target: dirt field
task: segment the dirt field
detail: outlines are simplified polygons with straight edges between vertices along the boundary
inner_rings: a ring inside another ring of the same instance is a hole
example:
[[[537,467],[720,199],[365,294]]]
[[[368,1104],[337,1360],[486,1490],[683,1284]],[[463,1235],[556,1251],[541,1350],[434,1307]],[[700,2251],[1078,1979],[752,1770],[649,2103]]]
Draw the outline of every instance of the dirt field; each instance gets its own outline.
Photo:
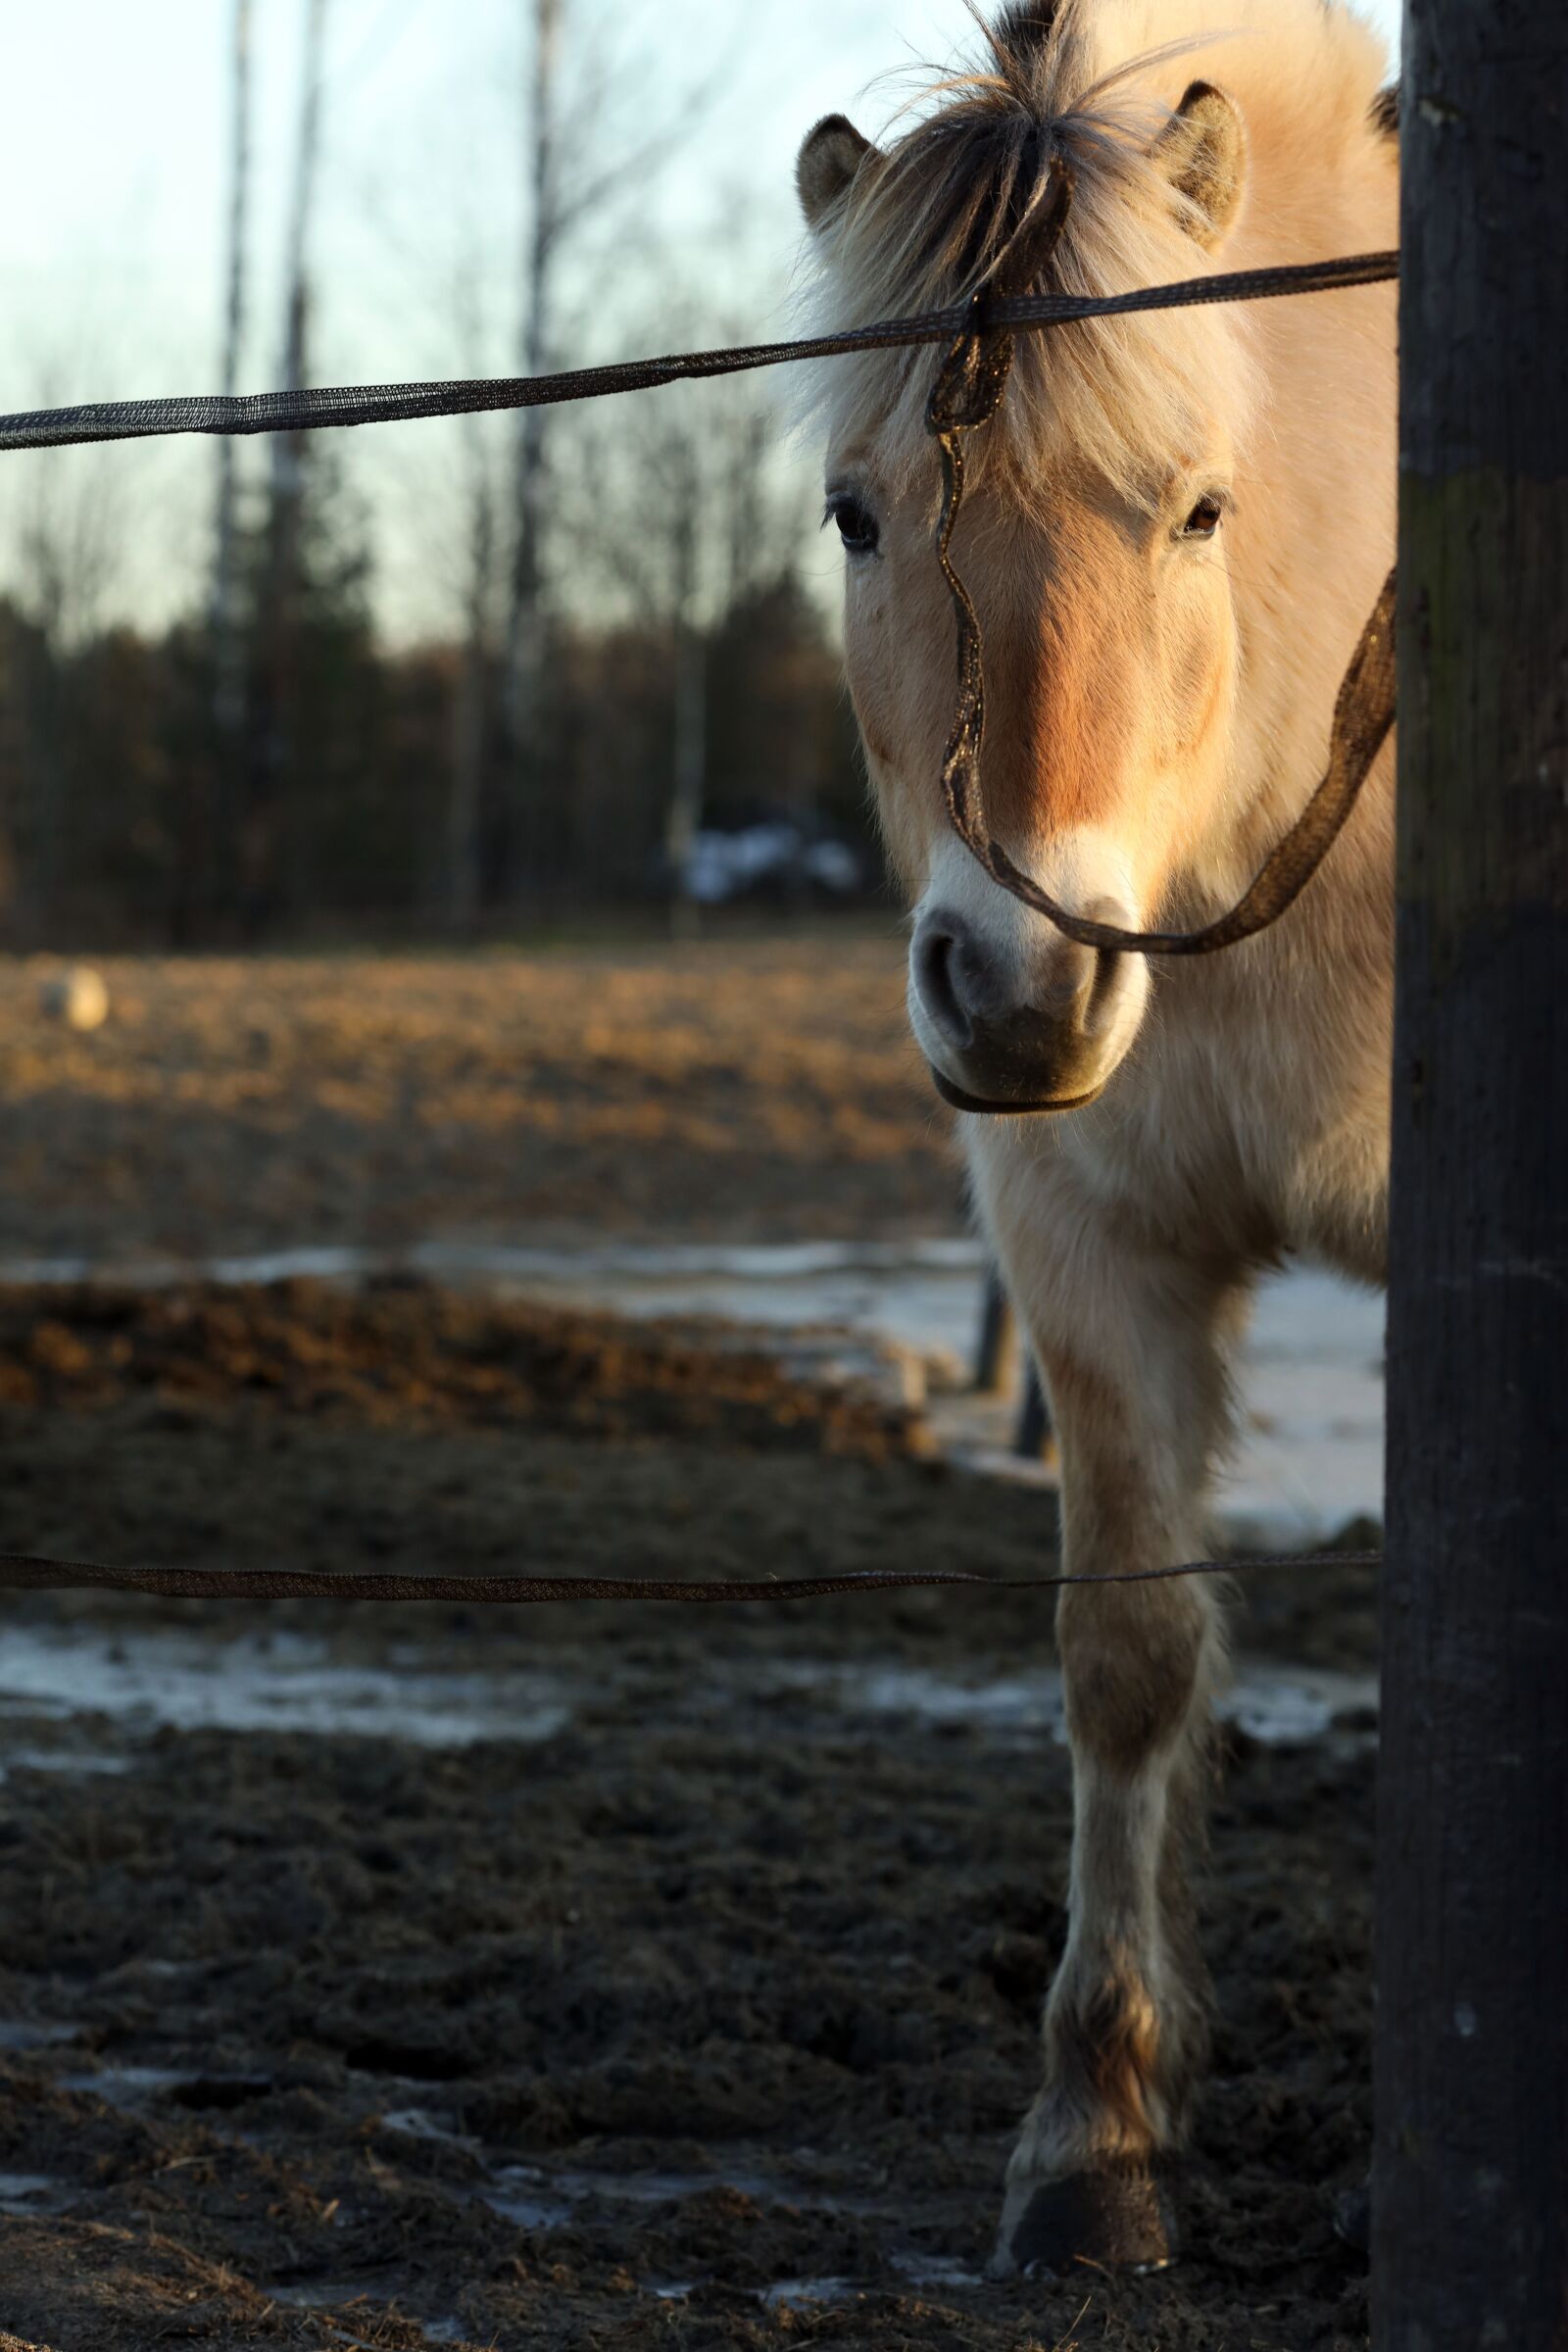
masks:
[[[1353,1703],[1293,1741],[1228,1730],[1206,1909],[1221,2019],[1192,2164],[1175,2192],[1190,2251],[1158,2278],[984,2280],[1008,2139],[1034,2083],[1037,2008],[1060,1940],[1070,1798],[1043,1598],[968,1592],[707,1612],[190,1609],[74,1596],[6,1602],[0,1641],[0,2333],[66,2352],[343,2346],[956,2347],[987,2352],[1365,2352],[1364,2261],[1336,2235],[1333,2201],[1366,2171],[1371,1720]],[[865,1394],[814,1388],[729,1336],[458,1299],[404,1282],[354,1296],[322,1290],[14,1293],[0,1301],[0,1544],[121,1560],[749,1576],[903,1562],[1046,1574],[1054,1556],[1051,1501],[925,1459],[918,1419]],[[556,1046],[488,1044],[473,968],[429,965],[266,988],[300,1039],[297,1133],[313,1140],[297,1197],[245,1181],[248,1157],[292,1171],[282,1091],[228,1095],[206,1018],[208,967],[142,976],[148,1027],[70,1044],[70,1069],[24,1093],[9,1215],[13,1249],[222,1249],[314,1238],[429,1234],[563,1229],[616,1195],[618,1089],[542,1144],[531,1091]],[[703,1071],[649,1125],[649,1183],[618,1231],[943,1230],[952,1179],[899,1038],[893,952],[859,945],[837,979],[822,956],[755,952],[799,1029],[771,1078],[760,988],[642,973],[631,995],[664,1010],[686,990]],[[1250,1583],[1241,1655],[1348,1677],[1372,1656],[1368,1580],[1348,1569]],[[364,1096],[333,1109],[353,1005],[370,996],[386,1009]],[[795,1135],[796,1226],[750,1197],[778,1137]],[[810,1034],[858,986],[862,1006],[831,1082]],[[508,1020],[521,1030],[551,991],[521,966],[507,976]],[[6,1051],[14,1067],[45,1060],[19,995]],[[472,1106],[440,1125],[463,1054],[475,1057]],[[509,1152],[537,1218],[506,1204]],[[449,1021],[432,973],[457,973]]]
[[[960,1224],[958,1185],[946,1127],[905,1025],[902,934],[891,919],[879,935],[538,956],[111,959],[102,963],[114,1010],[104,1029],[80,1037],[41,1017],[37,1000],[53,963],[0,964],[0,1097],[6,1120],[0,1247],[7,1254],[246,1251],[308,1241],[392,1247],[427,1238],[767,1237],[944,1232]]]

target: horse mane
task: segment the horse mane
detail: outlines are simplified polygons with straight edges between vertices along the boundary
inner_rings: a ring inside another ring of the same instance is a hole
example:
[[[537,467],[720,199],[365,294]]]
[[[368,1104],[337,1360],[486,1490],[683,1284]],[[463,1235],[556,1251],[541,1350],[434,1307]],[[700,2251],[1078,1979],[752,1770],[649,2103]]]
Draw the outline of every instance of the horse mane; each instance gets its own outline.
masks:
[[[1251,264],[1268,254],[1271,206],[1286,218],[1287,258],[1337,250],[1332,225],[1299,239],[1303,170],[1316,152],[1325,185],[1348,137],[1387,144],[1377,106],[1384,59],[1375,35],[1341,0],[1017,0],[990,23],[975,13],[985,54],[925,83],[903,113],[915,118],[884,147],[869,149],[850,187],[818,226],[807,304],[810,331],[828,331],[956,304],[975,289],[1016,230],[1052,154],[1064,158],[1075,185],[1064,234],[1042,273],[1023,247],[1007,259],[1007,291],[1100,295]],[[1135,498],[1158,496],[1159,453],[1181,450],[1194,418],[1212,412],[1221,396],[1233,439],[1246,441],[1259,388],[1250,322],[1242,308],[1216,307],[1092,321],[1020,336],[1005,407],[997,428],[975,439],[976,463],[1009,459],[1027,490],[1062,445]],[[1212,77],[1235,95],[1249,126],[1248,187],[1238,231],[1212,256],[1193,232],[1203,225],[1151,153],[1188,82]],[[930,458],[922,412],[932,368],[930,352],[902,350],[834,361],[811,372],[806,403],[839,429],[859,422],[876,435],[879,459],[899,476]]]

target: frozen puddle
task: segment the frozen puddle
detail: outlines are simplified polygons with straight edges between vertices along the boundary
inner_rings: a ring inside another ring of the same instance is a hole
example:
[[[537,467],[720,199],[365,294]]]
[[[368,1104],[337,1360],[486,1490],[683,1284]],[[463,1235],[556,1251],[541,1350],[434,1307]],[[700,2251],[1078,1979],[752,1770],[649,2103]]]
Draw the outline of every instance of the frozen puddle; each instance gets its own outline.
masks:
[[[1216,1700],[1217,1716],[1264,1745],[1297,1746],[1312,1743],[1344,1721],[1358,1733],[1372,1724],[1379,1705],[1379,1682],[1376,1673],[1350,1674],[1329,1670],[1301,1671],[1253,1663],[1239,1674],[1233,1688]]]
[[[393,1737],[430,1747],[460,1747],[488,1738],[527,1743],[552,1738],[573,1712],[557,1680],[520,1667],[496,1675],[441,1673],[400,1662],[384,1667],[332,1664],[322,1643],[293,1633],[220,1642],[172,1632],[101,1634],[81,1625],[63,1635],[13,1624],[0,1633],[0,1716],[105,1716],[139,1731],[159,1728]],[[113,1759],[76,1757],[66,1769],[114,1769]],[[0,1754],[0,1765],[19,1761],[19,1750]]]
[[[988,2283],[984,2277],[952,2258],[917,2252],[895,2252],[892,2257],[894,2264],[913,2285],[923,2288],[984,2290]]]
[[[149,2065],[123,2064],[69,2074],[57,2078],[60,2090],[96,2097],[106,2105],[119,2109],[132,2109],[164,2092],[195,2082],[201,2079],[188,2071]]]
[[[69,2043],[76,2039],[82,2029],[75,2024],[0,2019],[0,2053],[25,2053]]]
[[[760,2291],[763,2308],[777,2313],[790,2307],[812,2308],[844,2306],[879,2290],[875,2281],[834,2276],[784,2279]],[[910,2286],[928,2291],[984,2290],[988,2283],[981,2276],[953,2259],[895,2249],[890,2256],[893,2265]]]
[[[386,2290],[356,2282],[321,2280],[270,2286],[266,2290],[271,2300],[284,2307],[308,2312],[363,2309],[362,2316],[378,2321],[382,2315],[381,2299]]]
[[[549,2230],[564,2226],[582,2204],[599,2200],[638,2205],[664,2204],[718,2191],[735,2192],[759,2203],[808,2207],[855,2215],[883,2216],[888,2209],[881,2203],[813,2187],[804,2180],[786,2175],[735,2169],[695,2171],[645,2168],[623,2173],[548,2166],[524,2161],[496,2163],[486,2183],[471,2192],[477,2199],[522,2227]],[[483,2160],[481,2142],[456,2131],[423,2107],[384,2112],[380,2120],[381,2131],[463,2148]]]
[[[594,1691],[575,1680],[520,1665],[490,1673],[442,1673],[401,1648],[386,1664],[333,1664],[322,1644],[297,1633],[216,1642],[161,1629],[104,1634],[80,1625],[68,1633],[13,1625],[0,1636],[0,1733],[8,1715],[35,1727],[41,1718],[79,1731],[81,1718],[107,1719],[136,1736],[161,1728],[394,1738],[429,1748],[462,1747],[482,1740],[526,1744],[556,1737]],[[819,1728],[835,1730],[846,1716],[904,1719],[944,1726],[965,1725],[1024,1740],[1062,1736],[1063,1700],[1060,1674],[1049,1666],[974,1683],[906,1665],[845,1667],[827,1658],[735,1666],[703,1703],[719,1717],[753,1709],[760,1697],[813,1702]],[[1301,1744],[1323,1736],[1339,1718],[1377,1707],[1376,1677],[1244,1662],[1218,1703],[1219,1715],[1265,1744]],[[6,1746],[0,1736],[0,1777],[26,1764],[49,1770],[115,1772],[128,1768],[125,1755]],[[634,1687],[637,1667],[621,1670]]]
[[[770,2314],[799,2308],[802,2312],[844,2307],[881,2290],[876,2281],[841,2276],[788,2278],[755,2292],[755,2299]],[[908,2285],[927,2290],[984,2290],[988,2281],[959,2263],[944,2258],[895,2250],[890,2259]],[[684,2300],[709,2281],[701,2279],[662,2281],[648,2279],[641,2283],[661,2300]]]
[[[1059,1671],[1046,1668],[976,1684],[960,1682],[928,1669],[904,1667],[843,1669],[811,1663],[774,1675],[788,1689],[830,1690],[846,1709],[944,1726],[968,1725],[1032,1740],[1044,1734],[1065,1741],[1063,1687]],[[1285,1747],[1308,1744],[1325,1736],[1342,1717],[1363,1725],[1378,1708],[1377,1675],[1277,1666],[1258,1661],[1242,1661],[1231,1685],[1216,1697],[1215,1714],[1262,1744]]]
[[[666,1303],[650,1305],[647,1312],[729,1312],[729,1306],[693,1307],[691,1298],[732,1299],[808,1286],[820,1297],[853,1303],[893,1278],[903,1288],[911,1275],[958,1276],[972,1284],[984,1268],[984,1253],[977,1241],[960,1237],[890,1242],[812,1242],[731,1246],[609,1244],[583,1249],[431,1242],[394,1252],[348,1246],[303,1247],[259,1253],[187,1259],[164,1258],[108,1262],[80,1255],[0,1260],[0,1285],[76,1284],[101,1279],[137,1288],[165,1287],[196,1279],[242,1285],[305,1279],[349,1281],[403,1273],[435,1281],[522,1288],[531,1296],[560,1290],[579,1298],[596,1290],[619,1309],[625,1291],[659,1290]],[[822,1320],[814,1308],[807,1315],[793,1304],[781,1320]]]
[[[798,2278],[779,2281],[761,2291],[760,2299],[764,2309],[776,2313],[795,2306],[817,2307],[842,2305],[855,2299],[865,2290],[855,2280],[841,2276],[815,2278]]]
[[[363,2336],[336,2331],[336,2339],[345,2347],[364,2346],[366,2351],[382,2340],[383,2324],[390,2318],[409,2326],[410,2318],[397,2293],[383,2284],[372,2286],[353,2282],[322,2280],[270,2285],[265,2291],[277,2306],[309,2313],[336,2314],[370,2330]],[[463,2322],[454,2316],[433,2321],[413,2321],[425,2343],[466,2343],[470,2337]]]
[[[659,2205],[724,2190],[738,2192],[757,2202],[826,2206],[834,2210],[849,2210],[840,2199],[792,2188],[770,2178],[739,2172],[690,2173],[651,2171],[617,2174],[547,2169],[526,2164],[505,2166],[495,2175],[493,2183],[475,2191],[479,2201],[527,2230],[551,2230],[566,2226],[581,2205],[598,2200],[622,2204]]]
[[[19,2216],[37,2213],[54,2201],[59,2184],[48,2177],[18,2172],[0,2171],[0,2214]]]

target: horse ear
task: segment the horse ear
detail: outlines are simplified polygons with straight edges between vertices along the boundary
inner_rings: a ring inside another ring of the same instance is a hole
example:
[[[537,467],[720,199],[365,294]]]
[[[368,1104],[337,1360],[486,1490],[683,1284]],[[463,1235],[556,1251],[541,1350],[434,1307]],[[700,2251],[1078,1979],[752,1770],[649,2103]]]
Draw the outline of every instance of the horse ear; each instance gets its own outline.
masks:
[[[843,115],[835,114],[820,120],[803,142],[796,165],[796,187],[808,229],[819,229],[829,212],[847,195],[863,162],[877,151]]]
[[[1152,160],[1192,209],[1185,219],[1200,243],[1211,250],[1222,243],[1240,205],[1246,174],[1246,133],[1240,113],[1226,94],[1206,81],[1193,82],[1152,149]]]

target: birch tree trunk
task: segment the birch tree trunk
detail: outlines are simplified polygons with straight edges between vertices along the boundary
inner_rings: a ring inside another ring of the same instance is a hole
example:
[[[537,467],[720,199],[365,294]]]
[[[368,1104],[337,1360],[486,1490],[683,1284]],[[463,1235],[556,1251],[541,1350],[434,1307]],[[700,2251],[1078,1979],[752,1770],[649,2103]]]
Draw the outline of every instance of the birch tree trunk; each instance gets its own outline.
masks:
[[[1404,66],[1398,881],[1383,1734],[1379,1801],[1374,2316],[1377,2352],[1555,2352],[1568,2343],[1568,479],[1563,398],[1568,376],[1568,17],[1558,0],[1409,0]]]
[[[244,662],[237,606],[235,443],[224,436],[218,445],[213,562],[208,603],[213,683],[213,762],[208,867],[211,887],[220,906],[232,900],[236,816],[236,770],[244,714]],[[252,0],[233,0],[230,52],[230,172],[220,391],[227,397],[237,392],[246,312],[251,146]]]
[[[514,541],[503,697],[509,884],[527,893],[536,886],[542,832],[543,760],[542,714],[547,611],[543,546],[547,411],[526,408],[517,413],[514,460]],[[558,106],[565,0],[524,0],[532,13],[531,74],[527,112],[528,196],[519,330],[519,370],[524,374],[542,373],[549,361],[554,268],[559,240]]]
[[[477,925],[483,898],[482,836],[492,685],[498,523],[497,509],[479,419],[466,419],[469,487],[462,665],[454,707],[452,784],[448,807],[448,921],[459,937],[471,936]]]
[[[257,933],[272,910],[278,890],[279,806],[287,755],[296,650],[301,531],[304,499],[306,436],[300,432],[271,435],[269,537],[248,731],[246,800],[240,845],[242,912],[248,932]],[[285,256],[285,307],[281,387],[298,389],[306,383],[310,298],[310,241],[320,150],[324,50],[329,0],[305,0],[301,101]]]

